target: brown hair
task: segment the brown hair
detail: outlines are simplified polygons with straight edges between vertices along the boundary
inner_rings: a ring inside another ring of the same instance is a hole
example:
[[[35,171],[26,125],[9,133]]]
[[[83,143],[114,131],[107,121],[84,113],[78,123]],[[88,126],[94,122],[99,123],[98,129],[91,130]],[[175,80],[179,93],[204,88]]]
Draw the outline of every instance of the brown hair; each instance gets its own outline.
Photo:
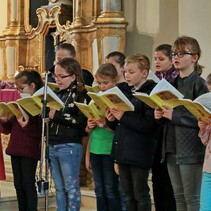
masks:
[[[77,87],[77,91],[81,92],[85,89],[84,86],[84,82],[83,80],[81,67],[79,63],[75,59],[71,58],[65,58],[61,60],[56,63],[56,65],[60,65],[68,74],[73,75],[73,73],[76,77]]]
[[[15,81],[21,79],[25,80],[24,81],[23,83],[29,85],[33,83],[35,84],[35,91],[36,91],[42,87],[43,85],[43,81],[41,75],[35,70],[25,70],[23,71],[22,71],[17,74],[14,79]]]
[[[158,46],[157,46],[154,51],[156,52],[161,51],[163,52],[165,56],[167,56],[170,60],[172,57],[172,53],[171,55],[172,51],[172,46],[168,44],[162,44]]]
[[[194,69],[200,76],[204,67],[198,64],[198,60],[200,59],[201,55],[201,50],[199,44],[197,40],[191,37],[187,36],[181,36],[176,39],[172,47],[173,51],[176,50],[181,51],[185,51],[187,48],[192,54],[197,55],[198,55],[198,59],[195,64]]]
[[[113,80],[117,80],[118,74],[118,73],[114,65],[110,63],[106,63],[102,65],[101,65],[96,72],[95,77],[98,76],[104,76],[108,77]]]
[[[72,44],[68,43],[63,43],[59,45],[56,47],[56,52],[62,49],[63,50],[67,50],[72,58],[75,58],[76,53],[75,48]]]
[[[122,53],[118,51],[114,51],[110,53],[104,58],[106,59],[110,59],[108,58],[114,57],[116,62],[117,63],[121,65],[119,66],[123,66],[125,62],[125,55]]]

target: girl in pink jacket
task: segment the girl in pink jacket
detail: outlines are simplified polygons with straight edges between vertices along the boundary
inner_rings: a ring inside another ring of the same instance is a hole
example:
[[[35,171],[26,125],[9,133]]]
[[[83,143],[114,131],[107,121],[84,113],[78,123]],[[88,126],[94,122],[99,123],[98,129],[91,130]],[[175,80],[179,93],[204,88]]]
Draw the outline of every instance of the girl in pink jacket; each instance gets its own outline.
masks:
[[[200,120],[198,121],[198,125],[200,129],[199,133],[199,137],[201,138],[202,143],[206,146],[206,150],[204,159],[203,170],[202,183],[201,187],[200,206],[200,211],[206,211],[211,210],[211,119],[207,119],[209,120],[207,122],[203,122]]]

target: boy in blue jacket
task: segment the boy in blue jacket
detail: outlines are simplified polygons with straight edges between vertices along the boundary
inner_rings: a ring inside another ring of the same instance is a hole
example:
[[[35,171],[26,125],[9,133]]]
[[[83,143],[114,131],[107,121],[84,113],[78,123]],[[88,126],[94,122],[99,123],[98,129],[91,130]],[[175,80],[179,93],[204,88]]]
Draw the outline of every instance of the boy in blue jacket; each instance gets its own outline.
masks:
[[[120,109],[113,109],[107,110],[107,117],[109,126],[115,129],[115,136],[113,141],[112,154],[116,163],[119,165],[119,170],[121,185],[125,194],[126,206],[128,211],[151,211],[151,203],[148,184],[149,169],[151,168],[153,161],[157,144],[156,138],[158,134],[159,127],[154,118],[153,110],[144,103],[133,96],[133,92],[143,92],[149,94],[155,85],[154,81],[147,81],[147,78],[150,67],[149,59],[145,56],[140,54],[135,54],[127,57],[125,61],[125,74],[126,84],[121,85],[121,89],[128,98],[133,104],[135,108],[135,111],[129,112],[124,112]]]

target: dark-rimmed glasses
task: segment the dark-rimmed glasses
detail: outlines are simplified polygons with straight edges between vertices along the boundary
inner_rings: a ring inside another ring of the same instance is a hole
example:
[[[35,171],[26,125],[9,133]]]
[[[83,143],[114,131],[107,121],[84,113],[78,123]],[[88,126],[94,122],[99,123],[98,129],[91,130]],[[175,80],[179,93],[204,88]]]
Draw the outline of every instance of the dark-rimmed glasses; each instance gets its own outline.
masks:
[[[186,55],[195,55],[193,53],[184,51],[180,51],[176,52],[172,52],[171,57],[172,55],[172,59],[173,58],[177,56],[179,58],[185,57],[183,56]]]
[[[56,80],[62,80],[72,75],[73,74],[66,75],[56,76],[58,75],[52,74],[52,77]]]

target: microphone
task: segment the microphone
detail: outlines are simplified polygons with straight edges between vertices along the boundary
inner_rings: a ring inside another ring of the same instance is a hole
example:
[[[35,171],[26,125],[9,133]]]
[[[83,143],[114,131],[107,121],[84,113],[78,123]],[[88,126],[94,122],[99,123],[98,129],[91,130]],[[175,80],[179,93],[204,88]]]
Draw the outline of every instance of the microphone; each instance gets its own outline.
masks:
[[[54,47],[55,47],[65,42],[67,40],[65,39],[55,44]]]

